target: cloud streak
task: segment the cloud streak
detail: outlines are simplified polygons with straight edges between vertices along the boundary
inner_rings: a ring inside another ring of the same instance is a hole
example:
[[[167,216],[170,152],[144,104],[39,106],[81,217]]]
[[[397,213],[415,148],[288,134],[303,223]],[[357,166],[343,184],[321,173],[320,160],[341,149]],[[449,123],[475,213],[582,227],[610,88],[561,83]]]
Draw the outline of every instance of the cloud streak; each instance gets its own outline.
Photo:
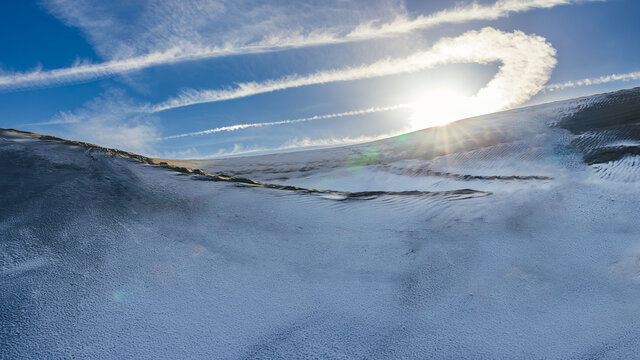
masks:
[[[33,86],[53,86],[61,84],[78,82],[105,78],[116,74],[139,70],[153,66],[172,64],[184,61],[201,59],[210,57],[240,54],[241,49],[225,48],[193,49],[187,49],[176,47],[166,51],[153,53],[147,55],[95,64],[80,63],[71,67],[52,70],[46,70],[39,69],[28,72],[19,72],[0,76],[0,90],[27,88]],[[255,46],[251,48],[254,53],[268,51],[268,48]]]
[[[640,80],[640,71],[636,72],[621,74],[613,74],[599,77],[591,78],[587,78],[579,80],[564,82],[565,83],[552,84],[545,87],[545,90],[550,91],[557,91],[562,90],[567,88],[571,88],[603,84],[611,82],[620,81],[625,81]]]
[[[410,108],[412,106],[404,103],[392,106],[384,107],[374,107],[367,109],[321,115],[317,115],[310,117],[288,120],[269,122],[242,124],[220,127],[194,132],[186,133],[159,138],[158,140],[165,140],[181,138],[202,135],[211,134],[221,132],[227,132],[241,130],[256,127],[265,127],[299,123],[325,119],[329,119],[352,116],[397,110]]]
[[[409,19],[405,17],[401,17],[392,22],[376,26],[372,24],[366,24],[360,26],[346,36],[349,39],[367,39],[407,33],[417,30],[426,29],[446,24],[457,24],[480,20],[494,20],[508,16],[513,13],[519,13],[541,8],[551,8],[560,5],[565,5],[583,2],[598,1],[607,1],[604,0],[499,0],[492,4],[484,5],[474,2],[466,6],[457,6],[451,9],[447,9],[427,16],[419,16],[413,19]]]
[[[507,16],[513,13],[523,12],[538,8],[545,8],[582,2],[603,0],[500,0],[486,6],[476,3],[464,6],[458,6],[426,16],[421,16],[411,19],[405,16],[401,16],[390,22],[382,23],[370,21],[345,31],[344,27],[319,31],[312,31],[306,34],[290,33],[278,34],[268,34],[261,40],[244,45],[238,45],[233,41],[226,42],[233,45],[213,46],[190,42],[190,38],[180,39],[170,39],[171,48],[158,51],[152,51],[144,55],[121,58],[97,64],[79,63],[67,68],[48,70],[39,69],[28,72],[7,73],[0,76],[0,90],[6,90],[58,85],[100,79],[118,74],[141,70],[149,67],[202,59],[242,54],[262,53],[294,48],[352,42],[393,36],[426,29],[445,24],[460,23],[479,20],[492,20]],[[72,13],[74,18],[81,18],[83,14],[78,14],[76,9],[62,9]],[[90,27],[92,23],[83,18],[80,26]],[[72,5],[64,1],[56,1],[55,4],[66,4],[68,8]],[[202,34],[185,32],[191,37]],[[213,39],[215,34],[209,34]]]

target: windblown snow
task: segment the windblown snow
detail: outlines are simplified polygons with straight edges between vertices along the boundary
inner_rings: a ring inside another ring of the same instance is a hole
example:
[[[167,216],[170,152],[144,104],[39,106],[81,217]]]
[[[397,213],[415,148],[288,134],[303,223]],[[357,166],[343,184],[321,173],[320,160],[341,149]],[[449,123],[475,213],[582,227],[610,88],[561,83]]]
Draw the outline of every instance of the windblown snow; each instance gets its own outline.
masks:
[[[640,348],[640,93],[639,88],[613,93],[487,115],[376,142],[347,147],[262,156],[205,161],[153,160],[95,146],[7,130],[0,131],[0,358],[137,358],[160,359],[201,358],[328,358],[635,358]]]

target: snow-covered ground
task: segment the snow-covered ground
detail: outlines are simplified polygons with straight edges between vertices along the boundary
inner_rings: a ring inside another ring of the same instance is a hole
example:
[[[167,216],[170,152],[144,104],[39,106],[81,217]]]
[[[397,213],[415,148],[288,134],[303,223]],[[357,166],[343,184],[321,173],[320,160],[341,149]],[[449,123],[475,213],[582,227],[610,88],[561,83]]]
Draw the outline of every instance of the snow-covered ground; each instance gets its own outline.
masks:
[[[211,181],[109,154],[101,149],[39,139],[8,131],[0,131],[0,358],[266,358],[635,358],[640,350],[640,152],[640,91],[633,90],[484,116],[373,143],[340,148],[210,161],[176,161],[172,164],[274,184],[335,191],[319,193]],[[480,196],[456,195],[458,190],[472,190]],[[370,196],[339,196],[371,190]]]

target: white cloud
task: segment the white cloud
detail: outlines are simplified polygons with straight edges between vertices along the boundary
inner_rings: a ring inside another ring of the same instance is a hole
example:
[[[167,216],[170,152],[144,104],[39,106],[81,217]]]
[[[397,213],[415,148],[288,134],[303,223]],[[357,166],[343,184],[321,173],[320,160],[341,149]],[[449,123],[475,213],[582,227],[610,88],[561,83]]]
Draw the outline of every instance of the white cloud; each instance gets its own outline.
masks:
[[[571,88],[584,86],[597,85],[617,81],[623,81],[640,80],[640,72],[630,72],[632,73],[618,74],[613,74],[599,77],[582,79],[580,80],[564,82],[565,83],[552,84],[545,87],[545,90],[551,91],[555,91],[562,90],[567,88]]]
[[[84,105],[81,109],[73,112],[62,112],[57,116],[53,118],[50,124],[59,124],[63,127],[59,132],[59,136],[70,139],[75,139],[104,146],[117,148],[138,153],[149,154],[154,153],[154,146],[160,133],[156,124],[157,120],[152,116],[144,114],[134,114],[134,106],[120,92],[112,91],[102,97],[93,100]]]
[[[114,0],[107,2],[99,0],[44,0],[49,11],[69,25],[81,28],[99,53],[106,58],[122,58],[164,51],[174,47],[217,48],[239,47],[260,44],[265,46],[295,43],[306,38],[322,38],[328,35],[338,36],[356,24],[374,19],[388,21],[405,12],[401,0],[325,0],[321,2],[313,0],[297,0],[294,5],[288,0],[257,0],[194,0],[132,1]]]
[[[507,33],[491,28],[485,28],[479,31],[470,31],[458,37],[440,39],[431,49],[400,59],[386,59],[367,65],[319,72],[304,76],[292,75],[283,78],[261,82],[239,83],[234,89],[190,90],[159,104],[149,106],[141,110],[153,113],[196,104],[229,100],[297,87],[386,76],[395,74],[415,72],[446,64],[465,63],[474,63],[485,64],[493,62],[501,62],[498,73],[494,77],[477,95],[482,102],[496,105],[493,111],[517,105],[527,100],[542,89],[556,63],[555,50],[543,37],[527,35],[520,31]]]
[[[327,44],[341,43],[386,37],[449,23],[460,23],[477,20],[493,20],[514,13],[591,0],[500,0],[488,5],[474,3],[411,19],[396,2],[379,1],[372,5],[347,2],[336,0],[329,3],[301,2],[295,6],[274,6],[256,2],[244,7],[233,1],[213,1],[193,0],[187,1],[145,2],[136,7],[137,2],[109,2],[85,0],[49,0],[44,2],[53,14],[84,31],[100,55],[111,60],[97,64],[81,63],[68,68],[4,74],[0,76],[0,89],[8,90],[38,86],[49,86],[101,78],[164,64],[239,54],[247,54]],[[360,9],[378,9],[373,15]],[[124,9],[106,4],[119,3]]]

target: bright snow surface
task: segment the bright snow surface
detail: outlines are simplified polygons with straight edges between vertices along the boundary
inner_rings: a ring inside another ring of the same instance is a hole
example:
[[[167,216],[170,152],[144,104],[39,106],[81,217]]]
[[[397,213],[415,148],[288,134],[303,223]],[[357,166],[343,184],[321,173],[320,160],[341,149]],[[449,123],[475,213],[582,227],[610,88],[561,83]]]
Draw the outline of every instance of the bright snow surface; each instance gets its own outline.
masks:
[[[640,350],[640,216],[639,90],[634,90],[484,116],[373,143],[340,148],[210,161],[181,161],[174,164],[275,184],[334,191],[327,193],[248,186],[232,182],[216,182],[108,154],[104,150],[39,139],[8,131],[0,131],[0,358],[169,358],[303,358],[635,358]]]

